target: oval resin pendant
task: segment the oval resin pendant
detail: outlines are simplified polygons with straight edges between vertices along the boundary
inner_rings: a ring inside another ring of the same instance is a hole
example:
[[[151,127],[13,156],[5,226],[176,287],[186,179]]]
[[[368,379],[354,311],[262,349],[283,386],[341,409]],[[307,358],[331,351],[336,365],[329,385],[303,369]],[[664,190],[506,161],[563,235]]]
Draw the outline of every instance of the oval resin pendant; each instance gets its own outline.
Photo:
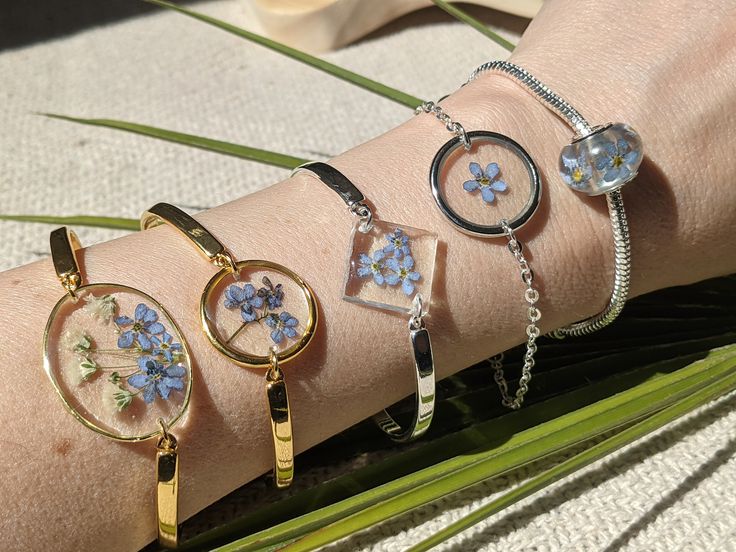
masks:
[[[68,410],[84,425],[113,439],[135,441],[149,438],[160,433],[159,417],[170,428],[182,417],[188,405],[192,383],[190,354],[179,328],[163,307],[150,296],[134,288],[115,284],[92,284],[79,287],[76,291],[76,300],[70,295],[64,296],[55,306],[49,318],[44,335],[44,368]]]

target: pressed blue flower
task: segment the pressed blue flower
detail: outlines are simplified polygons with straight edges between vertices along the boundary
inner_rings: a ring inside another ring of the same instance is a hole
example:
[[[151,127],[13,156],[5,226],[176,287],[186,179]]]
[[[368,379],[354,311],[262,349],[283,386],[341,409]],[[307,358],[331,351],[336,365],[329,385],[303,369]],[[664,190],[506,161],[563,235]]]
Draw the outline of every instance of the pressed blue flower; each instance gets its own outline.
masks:
[[[386,276],[386,281],[389,285],[394,286],[401,283],[403,292],[408,296],[413,294],[415,289],[415,282],[422,278],[419,272],[412,270],[414,267],[414,259],[410,256],[405,256],[401,263],[395,258],[388,259],[387,266],[393,273]]]
[[[565,182],[570,186],[576,188],[583,188],[592,176],[592,166],[582,155],[577,158],[562,157],[563,168],[561,174]]]
[[[127,381],[131,386],[141,390],[143,394],[144,401],[149,404],[154,401],[157,393],[163,400],[168,400],[172,389],[180,390],[184,388],[183,376],[186,374],[185,368],[179,364],[167,366],[159,362],[150,356],[143,356],[138,359],[139,372],[129,377]]]
[[[261,308],[264,303],[263,297],[259,296],[253,284],[247,283],[242,288],[235,284],[230,285],[225,292],[224,306],[229,309],[240,308],[241,316],[245,322],[252,322],[257,318],[257,314],[254,309]]]
[[[296,337],[297,333],[295,328],[299,324],[298,320],[289,313],[285,311],[278,314],[272,314],[267,317],[265,321],[266,323],[272,330],[270,335],[272,340],[277,344],[281,343],[285,337],[292,338]]]
[[[472,161],[469,165],[469,169],[474,178],[473,180],[464,181],[463,188],[468,192],[472,192],[480,189],[483,201],[487,203],[492,203],[495,199],[495,192],[504,192],[507,188],[507,184],[503,181],[497,179],[500,173],[499,167],[497,163],[489,163],[484,171],[481,165]]]
[[[610,142],[604,145],[600,155],[596,158],[596,168],[599,170],[605,170],[603,177],[604,181],[611,182],[618,179],[625,180],[631,176],[631,166],[635,164],[639,158],[639,151],[632,149],[631,145],[625,139],[618,139],[616,143]]]
[[[259,289],[257,293],[259,297],[264,298],[270,310],[273,310],[281,307],[283,302],[284,293],[282,288],[282,284],[273,285],[268,277],[264,276],[262,280],[265,286]]]
[[[383,273],[385,266],[385,262],[384,260],[386,255],[383,250],[378,250],[374,251],[372,259],[369,255],[364,254],[360,254],[359,259],[360,266],[358,267],[356,272],[359,277],[368,277],[372,275],[375,283],[380,286],[384,284],[385,280]]]
[[[395,258],[400,258],[404,255],[410,255],[410,249],[408,245],[409,241],[409,237],[405,234],[401,228],[397,228],[393,231],[385,236],[389,244],[383,248],[383,252],[388,255],[393,254]]]
[[[182,349],[182,344],[173,342],[173,337],[167,332],[163,332],[160,337],[156,336],[151,336],[151,343],[153,347],[152,352],[155,355],[163,355],[168,362],[172,362],[174,353]]]
[[[131,325],[131,328],[123,332],[118,339],[118,348],[131,348],[136,340],[141,348],[147,351],[151,349],[151,336],[160,334],[165,331],[164,325],[158,321],[158,313],[141,302],[136,308],[134,315],[135,319],[125,316],[119,316],[115,318],[115,323],[118,327],[123,328]]]

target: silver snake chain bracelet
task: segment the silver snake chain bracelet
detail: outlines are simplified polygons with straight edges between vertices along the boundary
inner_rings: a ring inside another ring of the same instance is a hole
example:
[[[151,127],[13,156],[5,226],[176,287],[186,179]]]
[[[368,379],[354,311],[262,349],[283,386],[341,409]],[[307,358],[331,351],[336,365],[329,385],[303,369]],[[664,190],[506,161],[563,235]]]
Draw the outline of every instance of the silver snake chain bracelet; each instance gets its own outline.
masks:
[[[630,283],[631,257],[629,229],[620,188],[635,178],[643,157],[642,141],[638,133],[625,123],[618,123],[593,126],[570,104],[522,67],[507,61],[490,61],[475,69],[465,84],[472,82],[482,73],[491,72],[505,75],[521,85],[543,105],[562,118],[575,132],[572,142],[562,149],[559,160],[559,171],[566,184],[574,190],[591,196],[606,195],[614,242],[614,282],[610,300],[605,309],[596,315],[553,331],[548,335],[559,338],[591,334],[607,326],[616,319],[624,307],[629,293]]]

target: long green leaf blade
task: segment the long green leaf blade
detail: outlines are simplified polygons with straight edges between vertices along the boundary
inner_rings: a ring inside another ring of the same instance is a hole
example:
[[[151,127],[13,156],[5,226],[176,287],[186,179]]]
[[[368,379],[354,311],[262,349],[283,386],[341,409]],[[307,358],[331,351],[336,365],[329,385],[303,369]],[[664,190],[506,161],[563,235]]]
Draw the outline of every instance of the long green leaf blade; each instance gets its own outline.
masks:
[[[0,220],[41,223],[62,225],[79,226],[87,226],[103,228],[135,231],[139,229],[139,223],[138,219],[101,216],[87,216],[85,215],[73,216],[22,215],[0,214]]]
[[[275,152],[179,132],[130,122],[108,119],[84,118],[48,113],[41,114],[51,118],[87,125],[108,128],[125,131],[191,147],[280,167],[290,169],[307,162],[308,160]]]
[[[443,0],[432,0],[434,4],[457,19],[469,25],[507,50],[512,52],[515,48],[515,45],[502,37],[490,29],[484,24],[466,12]]]
[[[670,373],[701,357],[702,352],[734,342],[734,333],[686,342],[675,341],[668,346],[658,342],[658,355],[640,357],[633,351],[614,354],[599,352],[596,365],[578,361],[577,369],[570,365],[575,359],[568,354],[564,376],[556,368],[551,375],[550,384],[559,385],[566,391],[553,392],[547,383],[535,393],[550,395],[543,405],[531,403],[524,412],[502,417],[503,423],[496,422],[492,432],[483,421],[503,415],[503,409],[488,408],[488,393],[494,393],[495,386],[481,366],[468,370],[450,379],[457,380],[470,378],[471,386],[459,385],[458,394],[453,393],[445,399],[439,398],[433,432],[444,433],[448,430],[453,432],[409,450],[401,451],[384,460],[303,491],[293,496],[263,507],[221,526],[189,539],[180,545],[181,550],[208,550],[237,536],[253,534],[264,529],[322,508],[335,506],[334,512],[341,512],[334,519],[343,518],[349,506],[348,502],[337,503],[351,497],[364,507],[395,496],[411,487],[417,481],[397,480],[415,471],[493,443],[498,443],[523,430],[625,390],[657,374]],[[363,424],[344,436],[346,440],[363,442],[360,446],[338,439],[323,451],[325,461],[357,446],[357,452],[365,451],[372,441],[383,450],[383,440],[371,424]],[[584,388],[568,384],[567,380],[583,381],[590,370],[609,374],[603,381],[594,379]],[[635,366],[638,357],[645,366],[611,377],[610,373],[617,365]],[[466,408],[481,416],[474,423],[471,418],[457,426],[457,418],[465,417]],[[319,521],[311,530],[327,524],[325,517],[330,511],[321,510]],[[559,345],[569,350],[577,348],[578,342]],[[537,375],[536,382],[548,375],[546,371]],[[378,491],[373,494],[354,495],[373,489]],[[662,358],[672,359],[673,355],[679,358],[662,362]],[[299,536],[309,532],[302,527]],[[552,358],[548,354],[546,366]]]
[[[151,4],[177,11],[183,14],[221,29],[232,34],[256,43],[301,62],[381,96],[407,106],[413,109],[422,104],[422,100],[413,96],[316,57],[223,21],[163,0],[142,0]]]
[[[606,456],[679,418],[736,388],[736,374],[730,374],[653,415],[580,453],[535,477],[510,492],[467,515],[409,549],[410,552],[425,552],[478,523],[563,478]]]
[[[451,459],[375,489],[237,541],[220,549],[224,552],[258,550],[265,546],[283,545],[310,530],[314,532],[284,549],[296,551],[312,550],[436,499],[453,490],[458,490],[518,466],[541,458],[637,419],[691,392],[693,388],[712,378],[712,370],[725,370],[719,366],[726,353],[717,350],[709,355],[708,360],[646,382],[628,391],[520,433],[506,440],[501,446],[488,450],[487,444],[478,451]],[[536,442],[534,453],[530,454],[524,447]],[[481,424],[471,429],[479,432]],[[527,415],[530,410],[514,414]],[[388,487],[396,492],[385,493]],[[489,423],[497,427],[498,420]]]

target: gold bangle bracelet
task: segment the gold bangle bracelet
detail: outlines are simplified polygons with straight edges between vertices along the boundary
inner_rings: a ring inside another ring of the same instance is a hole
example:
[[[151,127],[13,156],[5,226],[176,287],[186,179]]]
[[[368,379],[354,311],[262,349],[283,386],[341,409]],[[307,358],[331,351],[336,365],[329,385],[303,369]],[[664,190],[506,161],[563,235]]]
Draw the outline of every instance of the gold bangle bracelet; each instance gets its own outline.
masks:
[[[244,367],[266,369],[265,387],[273,439],[275,460],[274,477],[277,488],[285,488],[291,484],[294,474],[294,454],[292,426],[287,389],[281,366],[299,355],[310,344],[318,323],[318,307],[313,291],[301,277],[286,267],[266,260],[252,260],[236,261],[232,253],[206,229],[192,217],[170,204],[158,203],[141,216],[141,225],[144,230],[164,223],[172,226],[192,242],[207,259],[220,269],[205,286],[200,302],[200,318],[204,333],[217,351],[237,364]]]
[[[156,492],[158,539],[161,546],[175,548],[178,540],[179,455],[177,439],[169,430],[187,413],[192,385],[191,358],[187,344],[176,323],[162,305],[146,293],[128,286],[111,283],[84,284],[76,253],[81,247],[76,235],[63,226],[50,234],[50,245],[55,270],[66,293],[57,303],[50,314],[43,336],[44,369],[67,410],[81,423],[97,433],[118,441],[140,441],[158,437],[156,447]]]

